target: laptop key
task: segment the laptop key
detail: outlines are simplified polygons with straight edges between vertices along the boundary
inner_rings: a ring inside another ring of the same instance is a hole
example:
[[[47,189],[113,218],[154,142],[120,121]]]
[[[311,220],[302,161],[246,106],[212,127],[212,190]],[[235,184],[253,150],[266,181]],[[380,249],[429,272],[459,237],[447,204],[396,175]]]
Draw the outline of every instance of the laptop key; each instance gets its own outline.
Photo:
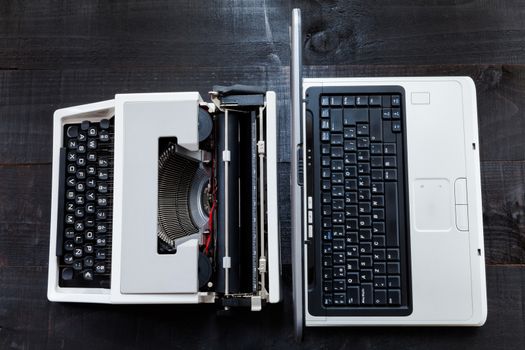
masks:
[[[374,300],[374,304],[377,305],[386,305],[387,303],[387,291],[385,290],[377,290],[375,291]]]
[[[360,300],[361,304],[366,305],[371,305],[373,302],[373,284],[371,283],[363,283],[361,286],[361,291]]]
[[[389,290],[388,293],[388,304],[391,305],[400,305],[401,299],[401,294],[400,290]]]
[[[333,296],[333,300],[335,305],[345,305],[346,303],[346,293],[335,293]]]
[[[347,289],[347,303],[350,305],[359,305],[359,301],[360,299],[359,294],[360,296],[359,286],[352,286]]]

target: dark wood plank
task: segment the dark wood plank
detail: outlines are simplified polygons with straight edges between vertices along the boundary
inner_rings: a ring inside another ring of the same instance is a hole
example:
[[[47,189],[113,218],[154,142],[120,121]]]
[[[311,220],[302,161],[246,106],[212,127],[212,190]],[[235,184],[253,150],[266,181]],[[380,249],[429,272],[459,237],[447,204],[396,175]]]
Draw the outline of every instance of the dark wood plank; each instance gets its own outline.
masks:
[[[305,41],[305,64],[434,64],[479,63],[523,63],[525,50],[523,30],[525,8],[519,0],[500,2],[477,0],[423,2],[410,0],[392,2],[370,1],[333,1],[309,6],[303,16]]]
[[[483,216],[485,231],[485,246],[487,263],[508,264],[525,264],[525,162],[483,162],[482,167],[482,180]]]
[[[515,349],[525,342],[525,320],[523,313],[525,302],[525,267],[490,266],[487,271],[488,301],[488,321],[482,328],[414,328],[410,327],[392,328],[308,328],[302,345],[293,340],[290,267],[286,265],[283,272],[285,298],[283,304],[270,306],[260,313],[241,313],[225,319],[217,316],[213,306],[170,305],[128,306],[50,303],[46,299],[47,269],[39,267],[0,267],[0,280],[2,284],[0,291],[0,347],[23,349],[39,348],[92,349],[192,348],[303,349],[337,348],[370,349],[424,348],[429,349],[463,349],[467,348],[486,349],[504,348]]]
[[[0,208],[0,266],[11,266],[15,267],[26,266],[46,266],[48,261],[49,243],[49,226],[51,203],[51,165],[24,165],[22,166],[0,166],[0,200],[2,204]]]
[[[233,65],[280,65],[289,63],[289,25],[293,4],[303,9],[305,41],[305,60],[307,64],[386,64],[525,63],[524,8],[519,0],[496,2],[482,0],[468,1],[435,1],[431,3],[409,0],[388,3],[367,1],[285,2],[274,0],[259,2],[224,3],[218,2],[128,1],[92,2],[87,0],[76,1],[73,7],[69,1],[45,1],[28,0],[4,2],[0,16],[2,39],[0,43],[0,67],[15,69],[35,68],[42,69],[98,67],[98,68],[195,66],[209,65],[212,59],[218,66]]]
[[[0,106],[0,164],[46,163],[51,161],[52,115],[57,108],[114,98],[115,93],[173,91],[199,91],[204,98],[213,85],[239,83],[259,85],[278,93],[279,135],[279,161],[289,161],[289,125],[289,67],[244,66],[240,67],[180,67],[167,69],[146,68],[129,70],[97,69],[25,71],[0,71],[0,97],[3,102]],[[521,118],[525,105],[525,65],[496,66],[478,65],[394,66],[371,66],[307,66],[304,74],[309,77],[383,76],[467,75],[474,79],[477,87],[481,160],[525,160],[525,118]]]

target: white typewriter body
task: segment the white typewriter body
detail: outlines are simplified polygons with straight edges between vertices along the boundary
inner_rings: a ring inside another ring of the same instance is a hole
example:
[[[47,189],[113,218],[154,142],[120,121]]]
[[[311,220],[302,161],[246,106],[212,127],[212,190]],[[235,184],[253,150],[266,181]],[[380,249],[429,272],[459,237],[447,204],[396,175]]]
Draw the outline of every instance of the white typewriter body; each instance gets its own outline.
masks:
[[[184,151],[195,152],[199,149],[197,110],[203,106],[212,109],[217,108],[211,103],[205,104],[197,91],[166,93],[118,94],[115,99],[57,110],[54,115],[52,206],[51,214],[48,289],[49,301],[128,304],[143,304],[178,303],[183,304],[212,303],[216,301],[216,294],[212,288],[205,291],[200,290],[198,279],[199,248],[202,238],[197,235],[190,236],[179,243],[175,254],[161,254],[157,253],[159,137],[176,137],[178,146]],[[57,255],[57,240],[60,176],[60,150],[64,142],[63,135],[64,125],[89,120],[95,122],[114,116],[114,164],[113,209],[110,288],[59,287],[59,267]],[[252,310],[259,310],[261,300],[274,304],[281,299],[280,284],[280,249],[278,223],[276,98],[274,92],[266,92],[264,109],[265,127],[265,164],[264,181],[266,192],[266,226],[264,238],[266,260],[261,268],[265,274],[265,287],[252,298]]]

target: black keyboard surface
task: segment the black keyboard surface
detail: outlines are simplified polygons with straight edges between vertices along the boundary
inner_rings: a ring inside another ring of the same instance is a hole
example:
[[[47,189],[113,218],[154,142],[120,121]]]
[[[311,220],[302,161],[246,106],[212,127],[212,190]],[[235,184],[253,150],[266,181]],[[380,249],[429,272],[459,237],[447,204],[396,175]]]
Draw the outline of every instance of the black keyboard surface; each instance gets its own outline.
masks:
[[[63,146],[61,150],[61,166],[57,242],[57,253],[59,269],[59,287],[83,287],[106,288],[110,287],[113,180],[114,119],[104,119],[99,122],[84,121],[80,123],[64,125]]]
[[[409,281],[408,230],[405,171],[404,106],[403,91],[401,87],[339,88],[326,88],[308,88],[306,122],[307,176],[308,212],[308,256],[309,310],[311,314],[324,316],[367,315],[385,316],[406,315],[411,312]]]

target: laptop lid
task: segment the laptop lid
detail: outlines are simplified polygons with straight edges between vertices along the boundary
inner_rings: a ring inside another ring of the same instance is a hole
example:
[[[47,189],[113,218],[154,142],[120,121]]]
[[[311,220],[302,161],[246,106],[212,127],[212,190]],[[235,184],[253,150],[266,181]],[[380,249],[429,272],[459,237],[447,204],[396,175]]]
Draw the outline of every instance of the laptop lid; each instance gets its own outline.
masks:
[[[291,77],[291,114],[292,118],[291,129],[292,146],[291,151],[291,225],[292,232],[291,237],[292,267],[293,283],[294,323],[295,335],[298,340],[302,339],[302,335],[304,320],[304,307],[302,243],[302,218],[301,203],[302,199],[301,186],[303,173],[299,170],[298,163],[302,156],[301,138],[302,132],[302,118],[301,105],[302,83],[302,59],[301,16],[300,9],[293,9],[292,15],[291,38],[291,67],[290,71]]]

